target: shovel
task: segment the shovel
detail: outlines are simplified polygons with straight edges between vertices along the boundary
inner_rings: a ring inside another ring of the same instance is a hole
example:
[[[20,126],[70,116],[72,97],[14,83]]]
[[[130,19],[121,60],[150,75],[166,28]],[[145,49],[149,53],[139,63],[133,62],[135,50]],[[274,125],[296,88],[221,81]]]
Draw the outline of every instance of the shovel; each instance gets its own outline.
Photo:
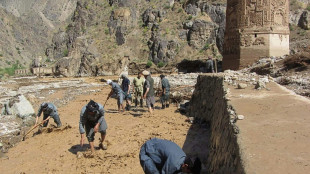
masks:
[[[105,102],[103,106],[104,108],[109,98],[105,101]]]
[[[48,117],[40,123],[36,125],[33,126],[23,137],[22,141],[25,141],[25,138],[29,133],[40,125],[41,125],[46,121],[50,119],[51,117],[50,116]]]

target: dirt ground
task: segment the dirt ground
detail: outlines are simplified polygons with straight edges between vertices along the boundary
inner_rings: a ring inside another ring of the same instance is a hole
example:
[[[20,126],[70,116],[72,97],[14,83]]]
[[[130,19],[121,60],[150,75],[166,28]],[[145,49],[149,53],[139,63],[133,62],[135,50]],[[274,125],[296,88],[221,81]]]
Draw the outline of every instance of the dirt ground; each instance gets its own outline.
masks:
[[[107,134],[105,142],[108,146],[108,150],[105,151],[97,149],[94,158],[89,156],[90,150],[87,140],[84,146],[80,148],[80,135],[78,129],[79,116],[81,108],[91,99],[100,103],[103,105],[110,90],[110,86],[103,86],[101,91],[93,94],[78,96],[66,105],[58,108],[63,125],[61,129],[52,128],[56,124],[51,120],[49,124],[49,128],[43,131],[43,133],[33,136],[29,134],[28,138],[9,150],[8,154],[2,154],[0,161],[0,173],[80,173],[109,173],[113,174],[124,173],[132,174],[143,173],[142,169],[139,162],[139,151],[142,144],[149,139],[155,137],[166,139],[173,141],[192,155],[200,154],[205,157],[207,147],[203,142],[207,143],[207,139],[201,141],[208,131],[185,121],[188,118],[176,112],[177,108],[173,104],[169,109],[161,110],[156,109],[153,116],[146,112],[147,108],[140,109],[120,114],[116,112],[117,108],[116,99],[109,99],[105,107],[106,112],[105,116],[108,126]],[[50,97],[60,97],[64,94],[60,90]],[[98,147],[100,134],[96,134],[95,138],[95,146]],[[159,108],[160,104],[156,102],[156,108]]]
[[[238,139],[244,164],[246,173],[257,174],[267,173],[274,174],[302,174],[309,173],[310,167],[310,141],[309,137],[310,133],[310,100],[304,97],[298,95],[277,84],[272,82],[267,85],[268,90],[257,90],[248,88],[243,90],[237,89],[230,86],[231,92],[231,103],[239,115],[244,115],[246,119],[237,121],[237,125],[240,129],[240,134],[238,134]]]

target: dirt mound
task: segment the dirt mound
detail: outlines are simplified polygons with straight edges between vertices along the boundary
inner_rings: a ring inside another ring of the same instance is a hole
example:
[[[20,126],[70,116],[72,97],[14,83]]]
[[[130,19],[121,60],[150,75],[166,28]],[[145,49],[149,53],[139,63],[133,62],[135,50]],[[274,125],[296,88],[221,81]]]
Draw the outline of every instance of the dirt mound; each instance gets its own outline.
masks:
[[[300,71],[307,70],[309,65],[310,65],[310,53],[308,52],[304,52],[300,53],[297,54],[293,55],[292,55],[285,59],[283,63],[287,71],[288,70],[295,69],[296,71]]]

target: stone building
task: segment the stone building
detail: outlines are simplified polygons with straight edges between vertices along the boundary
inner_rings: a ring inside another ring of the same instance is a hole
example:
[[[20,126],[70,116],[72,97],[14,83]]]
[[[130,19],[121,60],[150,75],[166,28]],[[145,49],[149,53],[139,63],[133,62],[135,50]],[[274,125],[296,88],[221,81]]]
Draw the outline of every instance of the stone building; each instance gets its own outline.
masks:
[[[279,56],[289,54],[289,0],[227,0],[226,23],[226,28],[224,40],[223,63],[223,69],[231,69],[236,70],[250,65],[262,57]]]

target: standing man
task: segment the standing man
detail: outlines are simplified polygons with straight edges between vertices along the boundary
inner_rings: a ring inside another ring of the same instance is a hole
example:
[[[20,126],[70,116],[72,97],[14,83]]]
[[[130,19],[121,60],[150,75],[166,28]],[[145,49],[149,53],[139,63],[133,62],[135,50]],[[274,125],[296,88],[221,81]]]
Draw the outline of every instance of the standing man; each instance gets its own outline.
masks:
[[[38,119],[43,111],[43,120],[47,119],[48,115],[49,116],[55,120],[53,121],[57,124],[57,128],[60,128],[62,125],[61,120],[60,122],[59,114],[58,114],[56,106],[54,104],[50,103],[43,102],[40,106],[38,112],[36,119],[36,123],[35,124],[39,123],[38,122]],[[44,120],[43,127],[47,127],[49,120],[46,120],[45,122]]]
[[[80,115],[79,128],[79,129],[81,136],[80,144],[82,147],[84,143],[85,133],[85,128],[86,130],[86,136],[89,142],[91,148],[91,152],[93,153],[95,152],[94,143],[94,139],[95,133],[99,132],[101,133],[101,137],[99,145],[99,148],[106,150],[107,146],[103,144],[106,134],[107,124],[104,118],[104,109],[102,105],[93,101],[94,100],[90,100],[90,102],[82,108]]]
[[[111,86],[112,88],[112,89],[107,98],[107,101],[110,97],[111,96],[113,95],[111,94],[115,94],[117,99],[118,108],[118,112],[120,112],[120,105],[122,108],[122,112],[124,112],[125,111],[123,103],[124,97],[125,99],[125,94],[121,88],[118,83],[112,82],[113,81],[109,79],[108,81],[107,79],[107,84]]]
[[[143,144],[140,150],[139,159],[140,159],[140,163],[145,173],[146,174],[174,174],[183,172],[188,173],[199,174],[201,169],[201,163],[199,158],[196,158],[194,162],[188,157],[186,155],[183,151],[178,145],[173,142],[166,140],[154,138],[150,140]]]
[[[135,101],[135,107],[137,107],[138,103],[138,99],[140,99],[140,107],[143,107],[143,92],[144,78],[142,78],[142,72],[139,72],[137,78],[136,76],[133,80],[134,87]]]
[[[206,62],[207,73],[214,73],[214,69],[213,60],[211,56],[209,56],[207,61]]]
[[[146,99],[146,103],[149,111],[151,113],[153,112],[155,103],[154,89],[153,85],[154,87],[154,80],[151,76],[149,71],[144,70],[142,73],[144,75],[145,79],[145,81],[143,91],[143,98]]]
[[[165,109],[166,106],[168,109],[169,105],[169,101],[170,89],[170,85],[168,79],[166,79],[164,75],[160,75],[162,87],[162,93],[161,98],[162,108],[160,109]]]
[[[127,104],[126,105],[126,110],[128,110],[129,111],[131,107],[131,103],[130,99],[131,101],[130,86],[130,80],[125,76],[127,75],[123,74],[121,76],[122,80],[122,84],[121,84],[123,92],[124,90],[125,95],[125,99]]]

